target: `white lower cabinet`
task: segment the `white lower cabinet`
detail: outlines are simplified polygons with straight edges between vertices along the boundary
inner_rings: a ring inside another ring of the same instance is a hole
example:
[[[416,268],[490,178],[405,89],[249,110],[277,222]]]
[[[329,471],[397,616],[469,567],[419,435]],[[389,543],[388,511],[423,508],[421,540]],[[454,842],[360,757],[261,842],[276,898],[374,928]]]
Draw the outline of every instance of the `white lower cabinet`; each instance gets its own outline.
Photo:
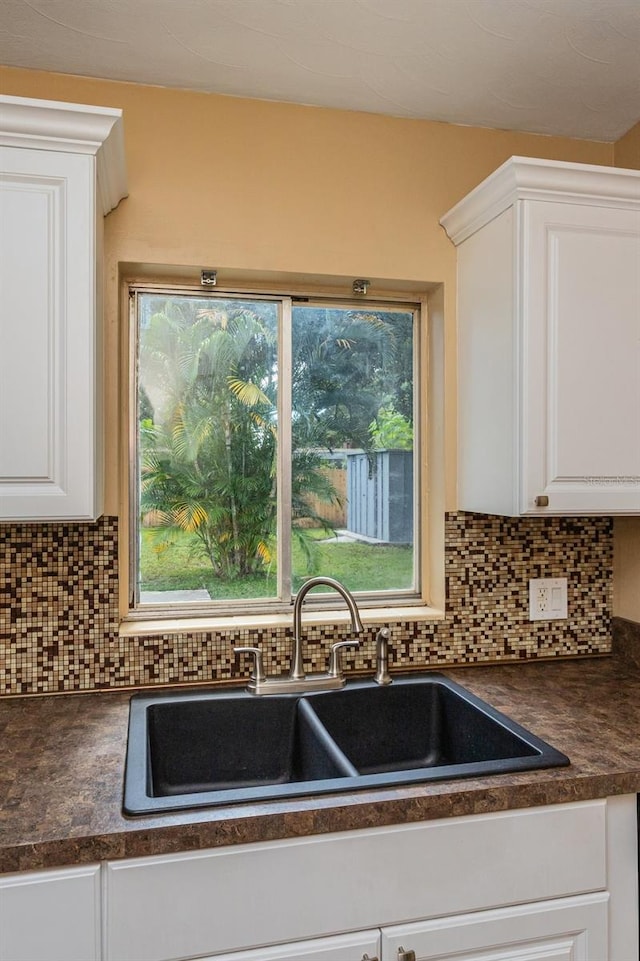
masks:
[[[366,956],[384,961],[414,961],[445,958],[481,961],[636,961],[638,954],[638,884],[636,798],[625,797],[464,817],[115,862],[105,867],[105,961],[186,961],[197,958],[218,961],[359,961]]]
[[[0,875],[0,961],[98,961],[101,957],[100,902],[101,891],[100,866],[96,864],[66,869]]]

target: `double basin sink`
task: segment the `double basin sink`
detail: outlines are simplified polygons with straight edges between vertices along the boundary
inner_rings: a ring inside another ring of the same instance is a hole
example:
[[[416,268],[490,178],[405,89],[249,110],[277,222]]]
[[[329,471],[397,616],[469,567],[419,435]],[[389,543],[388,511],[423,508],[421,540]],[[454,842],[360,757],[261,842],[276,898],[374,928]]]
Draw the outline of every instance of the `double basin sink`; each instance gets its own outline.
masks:
[[[341,691],[259,697],[237,690],[132,697],[131,701],[123,812],[136,815],[238,803],[496,774],[567,765],[567,757],[443,675],[433,674],[395,678],[389,687],[366,681],[349,682]]]

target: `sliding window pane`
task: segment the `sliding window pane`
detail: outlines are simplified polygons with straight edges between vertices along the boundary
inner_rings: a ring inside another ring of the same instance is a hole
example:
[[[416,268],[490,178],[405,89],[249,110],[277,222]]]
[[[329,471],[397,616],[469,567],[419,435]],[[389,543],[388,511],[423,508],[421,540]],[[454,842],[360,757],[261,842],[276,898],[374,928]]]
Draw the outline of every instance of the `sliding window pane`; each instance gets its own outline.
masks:
[[[203,603],[240,598],[272,598],[277,597],[276,546],[277,481],[277,367],[280,302],[276,301],[189,295],[171,296],[139,292],[138,297],[139,341],[138,395],[140,528],[139,533],[139,604]]]
[[[410,591],[415,587],[414,552],[414,313],[409,310],[385,310],[294,305],[292,317],[293,382],[292,387],[292,564],[294,592],[308,576],[326,575],[338,578],[353,592]]]

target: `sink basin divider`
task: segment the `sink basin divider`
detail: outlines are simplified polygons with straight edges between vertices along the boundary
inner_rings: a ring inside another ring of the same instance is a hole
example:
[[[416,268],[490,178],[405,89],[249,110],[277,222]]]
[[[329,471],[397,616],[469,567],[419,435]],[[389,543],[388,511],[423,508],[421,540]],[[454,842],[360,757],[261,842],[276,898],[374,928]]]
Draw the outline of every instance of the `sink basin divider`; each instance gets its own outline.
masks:
[[[307,723],[322,743],[339,770],[346,776],[357,777],[359,772],[336,743],[318,717],[308,700],[301,698],[298,704],[298,710],[305,719]]]

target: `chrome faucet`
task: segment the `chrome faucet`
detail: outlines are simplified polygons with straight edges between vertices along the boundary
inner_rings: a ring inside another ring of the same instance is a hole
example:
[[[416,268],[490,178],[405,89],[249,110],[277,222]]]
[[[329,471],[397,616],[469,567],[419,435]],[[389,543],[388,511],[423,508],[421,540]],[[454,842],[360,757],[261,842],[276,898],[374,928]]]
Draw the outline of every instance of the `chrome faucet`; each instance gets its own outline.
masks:
[[[247,688],[251,693],[261,695],[283,693],[302,693],[312,690],[334,690],[344,686],[345,681],[340,662],[341,651],[346,647],[359,647],[359,640],[338,641],[332,645],[328,667],[325,673],[305,675],[302,654],[302,606],[307,595],[315,586],[330,586],[342,596],[348,608],[351,618],[351,629],[354,636],[363,632],[363,627],[356,603],[350,592],[338,581],[330,577],[320,576],[309,579],[303,584],[295,597],[293,613],[293,645],[291,669],[288,677],[267,677],[264,670],[262,651],[255,647],[242,647],[234,648],[235,653],[246,653],[254,657],[254,669]]]
[[[325,576],[317,576],[306,581],[298,591],[294,602],[293,617],[293,654],[290,679],[301,679],[305,677],[303,666],[302,649],[302,607],[308,592],[317,586],[329,586],[339,593],[345,601],[351,616],[351,629],[353,634],[357,635],[363,632],[363,627],[355,600],[350,592],[338,581],[333,578]],[[346,641],[332,647],[332,655],[335,651],[335,661],[337,662],[338,650],[345,646],[351,646],[354,642]],[[337,663],[334,663],[334,671],[337,672]]]

